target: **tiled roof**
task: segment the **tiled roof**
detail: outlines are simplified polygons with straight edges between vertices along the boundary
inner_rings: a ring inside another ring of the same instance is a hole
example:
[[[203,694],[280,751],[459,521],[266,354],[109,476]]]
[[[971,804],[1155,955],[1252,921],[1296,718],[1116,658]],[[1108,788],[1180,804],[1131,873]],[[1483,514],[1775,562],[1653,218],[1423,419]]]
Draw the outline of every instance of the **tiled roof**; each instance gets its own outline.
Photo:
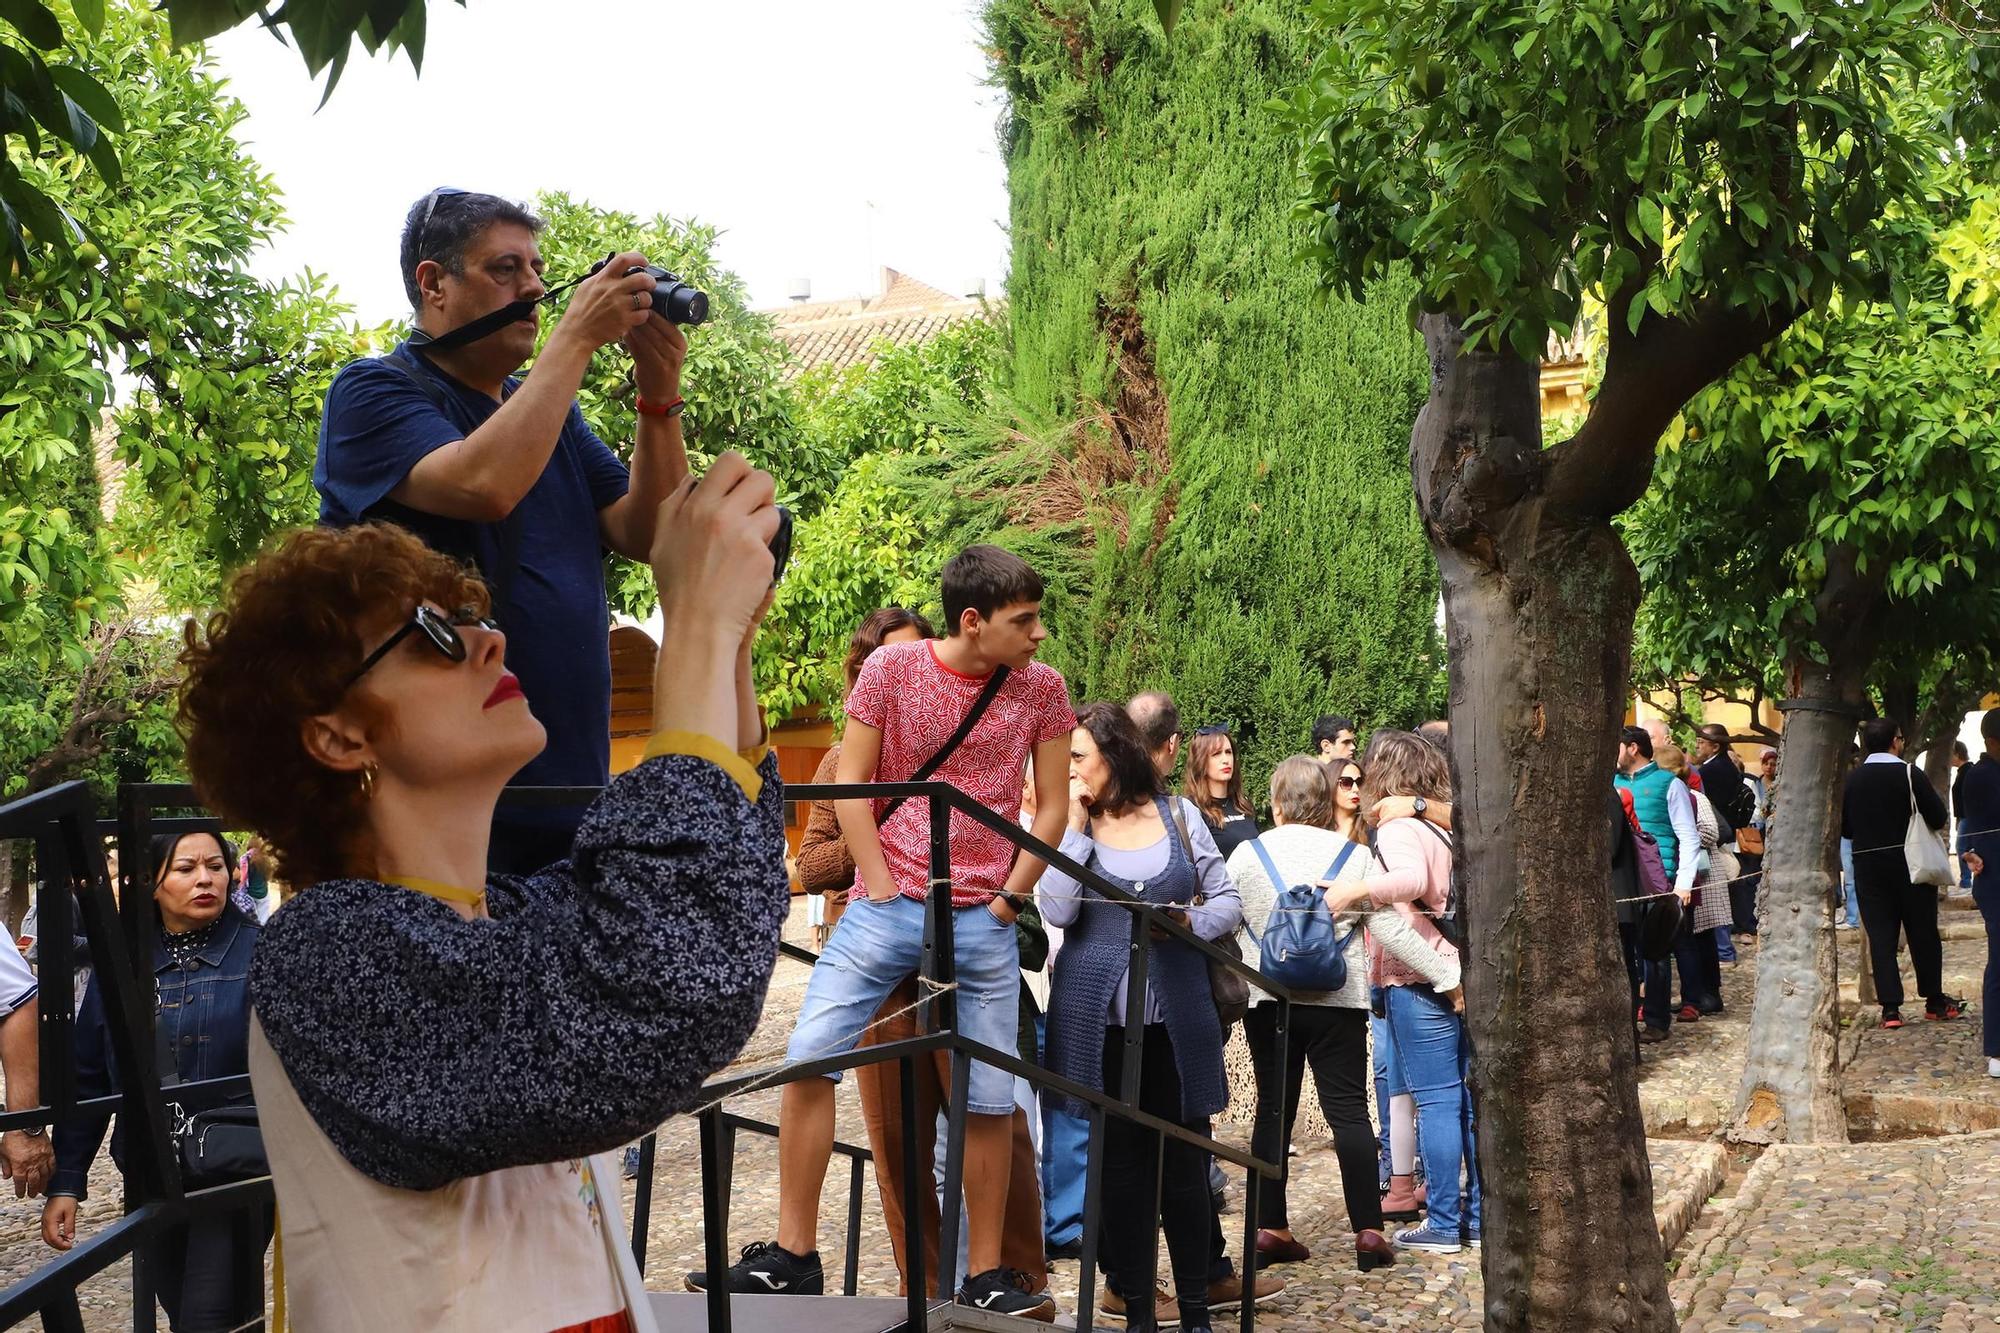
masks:
[[[795,375],[821,366],[839,369],[873,363],[880,344],[903,346],[928,341],[955,323],[981,315],[988,308],[984,298],[955,296],[891,268],[883,268],[881,293],[873,297],[798,303],[765,311],[774,321],[774,333],[790,352],[788,374]]]

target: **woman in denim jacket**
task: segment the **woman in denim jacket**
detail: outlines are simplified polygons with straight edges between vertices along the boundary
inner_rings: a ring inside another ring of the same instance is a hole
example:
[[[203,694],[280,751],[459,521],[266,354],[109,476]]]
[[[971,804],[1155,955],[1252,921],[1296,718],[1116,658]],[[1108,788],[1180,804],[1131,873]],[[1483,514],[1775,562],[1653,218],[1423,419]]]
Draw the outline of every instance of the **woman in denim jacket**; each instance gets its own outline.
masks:
[[[228,901],[235,855],[218,831],[203,830],[155,837],[150,848],[159,925],[152,949],[160,1049],[172,1055],[172,1076],[186,1084],[248,1073],[249,971],[260,928]],[[265,1209],[196,1220],[172,1230],[158,1252],[157,1291],[173,1330],[240,1328],[262,1316],[263,1253],[273,1231],[270,1211]],[[55,1128],[56,1169],[43,1215],[43,1239],[60,1251],[75,1243],[78,1202],[87,1196],[87,1178],[112,1116],[107,1113]],[[112,1095],[120,1086],[101,987],[90,987],[78,1011],[75,1038],[79,1098]],[[126,1169],[123,1117],[110,1135],[113,1162]]]

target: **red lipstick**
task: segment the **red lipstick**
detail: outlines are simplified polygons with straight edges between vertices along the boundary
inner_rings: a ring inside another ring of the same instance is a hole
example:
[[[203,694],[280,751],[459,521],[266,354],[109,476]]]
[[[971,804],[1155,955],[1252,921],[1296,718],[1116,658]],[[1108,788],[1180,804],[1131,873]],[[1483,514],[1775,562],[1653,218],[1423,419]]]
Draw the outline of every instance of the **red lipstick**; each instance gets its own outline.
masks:
[[[493,690],[483,705],[483,709],[490,709],[509,700],[525,698],[516,677],[512,672],[503,672]]]

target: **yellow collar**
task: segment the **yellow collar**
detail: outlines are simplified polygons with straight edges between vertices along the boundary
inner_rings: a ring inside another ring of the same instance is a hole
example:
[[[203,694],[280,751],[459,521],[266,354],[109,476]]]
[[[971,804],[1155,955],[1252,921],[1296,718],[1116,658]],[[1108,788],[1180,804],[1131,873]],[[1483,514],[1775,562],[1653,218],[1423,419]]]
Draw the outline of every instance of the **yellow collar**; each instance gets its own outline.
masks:
[[[471,906],[478,910],[483,910],[486,898],[485,888],[469,889],[417,877],[385,876],[383,882],[410,890],[449,903],[457,903]]]

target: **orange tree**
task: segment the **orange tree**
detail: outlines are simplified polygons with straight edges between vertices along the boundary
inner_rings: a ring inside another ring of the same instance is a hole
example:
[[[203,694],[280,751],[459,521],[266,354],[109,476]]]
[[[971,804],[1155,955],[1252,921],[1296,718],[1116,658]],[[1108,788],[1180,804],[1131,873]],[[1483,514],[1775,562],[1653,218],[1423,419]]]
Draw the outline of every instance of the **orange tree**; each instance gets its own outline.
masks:
[[[1447,624],[1459,881],[1469,928],[1466,987],[1486,1196],[1483,1261],[1487,1328],[1672,1328],[1674,1319],[1651,1201],[1624,974],[1602,878],[1608,857],[1605,797],[1626,690],[1639,578],[1612,521],[1647,490],[1658,439],[1689,399],[1838,292],[1887,297],[1903,289],[1888,210],[1921,195],[1939,164],[1991,140],[1992,54],[1957,30],[1981,17],[1922,0],[1316,0],[1319,58],[1310,75],[1273,105],[1296,136],[1308,254],[1328,285],[1348,291],[1408,263],[1433,374],[1410,444],[1417,503],[1441,571]],[[1609,329],[1603,381],[1576,433],[1545,448],[1538,414],[1537,366],[1550,334],[1570,332],[1587,297],[1603,302]],[[1910,89],[1929,79],[1958,92],[1912,107]]]

